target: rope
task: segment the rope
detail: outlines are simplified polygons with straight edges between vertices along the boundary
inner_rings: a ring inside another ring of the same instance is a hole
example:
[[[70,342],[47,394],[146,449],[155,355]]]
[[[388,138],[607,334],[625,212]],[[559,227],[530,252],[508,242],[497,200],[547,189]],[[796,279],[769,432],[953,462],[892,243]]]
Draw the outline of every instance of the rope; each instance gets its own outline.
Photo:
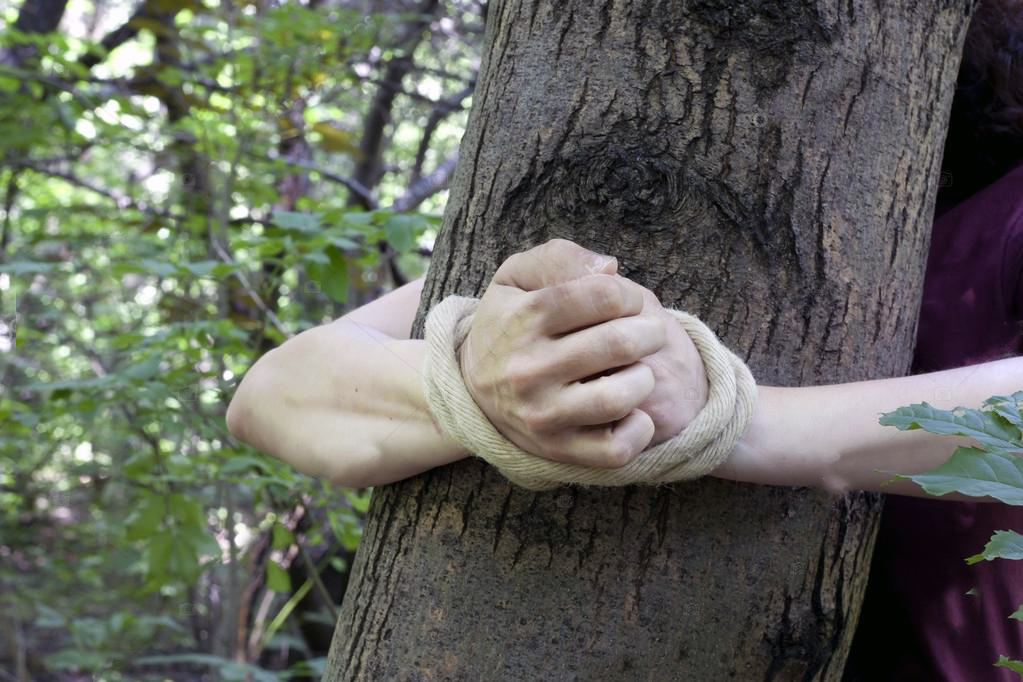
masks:
[[[458,359],[458,350],[468,334],[479,299],[450,295],[431,310],[425,324],[426,355],[423,375],[425,396],[431,412],[445,433],[469,451],[476,454],[498,469],[513,483],[531,490],[549,490],[564,484],[611,486],[666,483],[697,478],[712,471],[725,461],[746,428],[752,416],[756,395],[755,380],[745,363],[722,344],[708,327],[694,316],[677,310],[668,310],[691,337],[704,363],[709,390],[707,403],[690,424],[672,439],[646,450],[624,467],[609,469],[556,462],[525,452],[498,432],[474,401],[464,383]]]

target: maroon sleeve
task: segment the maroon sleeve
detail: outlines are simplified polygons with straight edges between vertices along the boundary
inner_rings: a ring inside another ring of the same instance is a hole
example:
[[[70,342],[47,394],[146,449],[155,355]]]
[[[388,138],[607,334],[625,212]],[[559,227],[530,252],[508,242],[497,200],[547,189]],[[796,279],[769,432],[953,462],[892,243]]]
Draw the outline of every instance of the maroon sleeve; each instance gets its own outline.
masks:
[[[1018,204],[1007,234],[1005,246],[1003,265],[1003,290],[1011,319],[1017,321],[1023,321],[1023,197]]]

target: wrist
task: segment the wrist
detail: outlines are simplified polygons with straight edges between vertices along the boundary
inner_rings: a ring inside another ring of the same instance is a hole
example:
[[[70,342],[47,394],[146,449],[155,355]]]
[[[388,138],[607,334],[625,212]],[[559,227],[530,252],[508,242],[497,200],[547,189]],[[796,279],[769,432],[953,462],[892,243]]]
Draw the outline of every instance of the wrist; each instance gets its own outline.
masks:
[[[834,435],[824,423],[824,415],[820,409],[823,397],[816,394],[818,387],[778,387],[758,386],[758,398],[750,427],[740,441],[741,449],[736,460],[736,479],[755,483],[818,488],[840,495],[850,489],[840,473],[840,449]]]
[[[819,457],[813,456],[818,450],[807,430],[812,428],[803,417],[791,420],[792,409],[791,402],[799,388],[764,386],[757,386],[757,397],[751,422],[728,458],[713,474],[718,477],[759,484],[822,487],[827,478],[826,468]]]

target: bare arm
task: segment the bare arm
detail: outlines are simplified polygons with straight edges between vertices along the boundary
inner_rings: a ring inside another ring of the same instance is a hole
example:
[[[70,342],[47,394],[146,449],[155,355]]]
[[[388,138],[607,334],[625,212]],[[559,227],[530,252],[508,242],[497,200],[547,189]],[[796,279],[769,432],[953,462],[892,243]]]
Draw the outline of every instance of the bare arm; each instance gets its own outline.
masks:
[[[933,469],[949,458],[957,446],[970,444],[969,439],[938,436],[919,430],[903,431],[877,423],[880,414],[912,403],[927,402],[939,408],[978,407],[990,396],[1010,394],[1023,388],[1023,356],[929,374],[842,384],[793,388],[758,387],[760,398],[752,424],[728,461],[713,474],[728,479],[767,484],[812,486],[839,493],[849,490],[868,490],[925,497],[917,485],[907,481],[884,485],[895,474],[917,474]],[[941,499],[977,499],[947,495]]]
[[[287,462],[303,473],[325,477],[337,484],[361,487],[396,481],[467,456],[458,445],[442,434],[433,422],[423,399],[420,381],[424,342],[409,338],[423,285],[419,278],[333,322],[304,332],[263,356],[245,376],[228,409],[227,420],[230,431],[244,441]]]
[[[679,359],[697,354],[676,339],[670,347],[666,343],[663,317],[649,305],[650,293],[638,285],[614,274],[615,262],[562,239],[511,257],[498,269],[481,302],[462,352],[463,372],[474,397],[501,432],[528,451],[543,456],[573,458],[598,466],[618,466],[645,449],[657,433],[670,438],[684,425],[667,389],[654,390],[659,376],[696,374],[702,383],[702,367],[698,362],[682,367]],[[396,481],[468,455],[434,424],[423,395],[421,374],[426,343],[408,338],[423,286],[419,279],[327,325],[308,330],[263,356],[245,375],[228,409],[228,427],[236,437],[308,474],[327,478],[337,484],[359,487]]]
[[[500,430],[526,450],[558,460],[602,466],[622,465],[651,442],[651,429],[660,431],[657,442],[678,432],[691,416],[695,406],[679,396],[704,391],[702,372],[692,373],[690,360],[673,361],[689,353],[677,337],[662,345],[649,341],[656,327],[641,319],[657,300],[644,289],[643,299],[625,302],[633,285],[623,278],[584,275],[565,264],[580,256],[562,243],[530,251],[534,259],[517,259],[506,284],[492,289],[505,298],[490,307],[494,319],[470,333],[492,331],[479,337],[477,367],[464,367],[470,384],[476,376],[475,397]],[[468,455],[437,428],[426,405],[420,382],[425,342],[408,339],[423,285],[419,279],[327,325],[308,330],[262,357],[244,378],[228,410],[228,426],[237,437],[311,475],[325,477],[337,484],[358,487],[389,483],[462,458]],[[797,388],[759,387],[759,399],[753,422],[727,462],[713,475],[753,483],[820,487],[834,492],[869,490],[923,496],[911,482],[884,486],[894,473],[921,473],[942,464],[964,440],[879,426],[878,415],[901,406],[925,400],[938,407],[977,406],[989,396],[1023,389],[1023,357],[943,372],[875,381]],[[567,375],[552,384],[552,375],[570,365],[584,367],[579,376],[601,368],[627,368],[588,383]],[[566,335],[558,327],[545,334],[512,329],[509,322],[543,324],[544,320],[581,329]],[[515,281],[549,273],[581,278],[566,284]],[[608,308],[609,296],[617,291],[622,296]],[[657,383],[651,394],[649,368]],[[571,315],[590,316],[573,322]],[[690,413],[676,420],[679,410]]]

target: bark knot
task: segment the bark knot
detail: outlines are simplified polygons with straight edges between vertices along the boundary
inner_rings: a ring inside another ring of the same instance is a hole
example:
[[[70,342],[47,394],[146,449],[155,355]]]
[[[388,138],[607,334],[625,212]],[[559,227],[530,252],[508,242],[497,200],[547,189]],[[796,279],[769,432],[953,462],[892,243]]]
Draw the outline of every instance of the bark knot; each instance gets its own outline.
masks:
[[[651,154],[649,145],[628,146],[612,142],[576,153],[559,164],[547,178],[541,191],[544,214],[548,221],[571,225],[583,220],[591,220],[613,229],[629,228],[646,231],[675,229],[690,197],[677,160],[667,155]]]

